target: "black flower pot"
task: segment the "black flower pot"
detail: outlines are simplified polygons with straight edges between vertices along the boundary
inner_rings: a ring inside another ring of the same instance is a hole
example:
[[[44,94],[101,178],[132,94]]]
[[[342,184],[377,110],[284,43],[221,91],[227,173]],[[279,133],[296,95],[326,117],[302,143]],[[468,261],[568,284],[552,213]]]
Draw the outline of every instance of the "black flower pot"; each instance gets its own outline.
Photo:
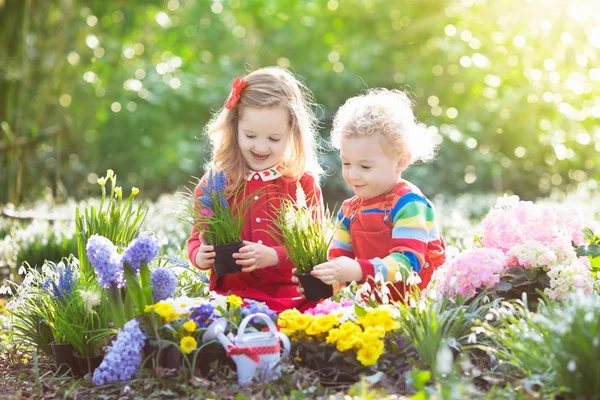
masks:
[[[236,259],[233,258],[232,255],[239,252],[240,248],[244,246],[243,242],[242,241],[223,245],[215,245],[214,250],[216,254],[215,258],[214,267],[216,274],[220,276],[237,273],[241,271],[242,267],[236,263]]]
[[[62,344],[52,343],[51,345],[55,360],[58,375],[62,375],[70,370],[72,375],[76,376],[80,375],[78,365],[76,360],[73,354],[74,350],[73,346],[70,344]]]
[[[331,297],[333,294],[333,286],[323,283],[320,279],[316,278],[309,273],[307,274],[296,274],[296,275],[300,282],[300,284],[304,290],[304,295],[307,300],[312,301],[317,301]]]
[[[77,352],[74,350],[73,355],[78,365],[79,371],[81,376],[84,376],[89,373],[93,374],[95,370],[99,367],[103,360],[105,356],[101,355],[93,357],[85,357],[79,356]]]
[[[161,348],[157,345],[146,342],[143,348],[142,364],[143,368],[151,369],[157,367],[168,369],[178,369],[182,366],[183,357],[179,348],[173,345],[169,345]]]
[[[167,369],[178,369],[181,367],[183,359],[182,353],[178,347],[171,345],[165,348],[155,350],[158,357],[158,366]]]
[[[219,369],[227,365],[232,371],[237,371],[235,363],[231,358],[227,356],[225,349],[218,343],[210,343],[188,355],[189,362],[193,367],[193,357],[197,352],[196,358],[195,369],[199,371],[203,375],[208,375],[213,367]]]

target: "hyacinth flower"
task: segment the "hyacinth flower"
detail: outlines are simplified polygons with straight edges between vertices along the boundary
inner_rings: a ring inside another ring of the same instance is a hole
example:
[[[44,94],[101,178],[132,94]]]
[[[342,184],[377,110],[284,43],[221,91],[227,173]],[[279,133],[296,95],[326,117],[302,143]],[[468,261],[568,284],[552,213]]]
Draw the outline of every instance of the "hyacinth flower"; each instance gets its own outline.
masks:
[[[127,312],[121,296],[121,292],[120,288],[124,286],[123,271],[123,260],[116,247],[109,239],[99,235],[94,235],[89,238],[86,247],[86,253],[89,261],[95,271],[97,280],[100,286],[106,289],[107,297],[107,303],[110,315],[117,328],[121,328],[125,325],[126,315],[131,316],[129,309]]]
[[[178,283],[177,277],[174,272],[168,269],[164,268],[157,268],[152,272],[150,282],[151,280],[152,291],[154,299],[157,302],[173,297]]]
[[[124,273],[127,283],[128,290],[139,314],[143,313],[146,306],[154,303],[150,273],[148,265],[159,254],[160,246],[154,235],[150,232],[144,232],[137,238],[132,241],[124,251],[122,255]]]
[[[94,372],[92,382],[97,386],[113,383],[119,381],[127,381],[133,377],[137,372],[141,363],[143,354],[142,353],[146,338],[141,330],[137,321],[134,319],[129,321],[124,325],[123,329],[119,329],[116,340],[115,340],[101,364]]]
[[[214,245],[224,245],[241,241],[241,233],[243,226],[243,220],[242,216],[248,211],[249,200],[239,202],[237,198],[233,200],[233,203],[238,205],[236,213],[230,208],[225,196],[226,182],[226,177],[223,171],[216,171],[211,170],[207,175],[206,182],[200,184],[202,195],[194,199],[193,216],[192,220],[198,229],[205,232],[209,242]]]
[[[45,291],[52,296],[58,301],[66,299],[70,297],[73,287],[77,281],[73,274],[73,270],[71,268],[63,267],[59,267],[58,270],[59,275],[58,278],[58,283],[54,280],[48,277],[44,282],[42,286],[44,291]]]

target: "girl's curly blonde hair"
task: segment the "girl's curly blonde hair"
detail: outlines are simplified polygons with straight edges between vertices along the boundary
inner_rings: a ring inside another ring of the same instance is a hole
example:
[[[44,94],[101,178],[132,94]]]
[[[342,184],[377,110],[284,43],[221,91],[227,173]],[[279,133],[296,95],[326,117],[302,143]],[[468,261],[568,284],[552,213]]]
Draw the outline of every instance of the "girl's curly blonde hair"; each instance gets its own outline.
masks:
[[[317,181],[322,171],[318,162],[317,138],[317,119],[310,106],[314,104],[311,92],[289,72],[278,67],[265,67],[251,73],[245,77],[247,84],[241,91],[240,99],[230,110],[224,107],[217,112],[205,128],[212,147],[212,156],[205,169],[214,168],[225,172],[227,179],[227,193],[231,194],[242,184],[248,171],[240,150],[238,139],[238,121],[246,107],[272,107],[281,105],[289,111],[289,124],[293,132],[283,161],[284,167],[283,175],[298,179],[306,172],[311,173]]]
[[[361,136],[370,136],[379,133],[388,141],[391,146],[382,146],[388,156],[397,157],[407,157],[408,165],[418,162],[427,162],[433,158],[437,149],[433,136],[422,123],[418,122],[412,110],[413,103],[403,91],[379,88],[367,90],[364,94],[350,98],[338,110],[334,117],[331,135],[331,143],[334,148],[339,149],[342,139]]]

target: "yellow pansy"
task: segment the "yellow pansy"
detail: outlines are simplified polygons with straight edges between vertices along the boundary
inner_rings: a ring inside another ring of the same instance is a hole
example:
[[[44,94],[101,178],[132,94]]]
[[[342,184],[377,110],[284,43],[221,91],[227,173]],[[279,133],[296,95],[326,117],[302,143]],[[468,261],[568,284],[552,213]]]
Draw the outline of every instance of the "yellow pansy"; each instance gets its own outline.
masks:
[[[375,348],[369,347],[364,345],[357,353],[357,359],[362,365],[367,366],[371,366],[377,363],[378,360],[382,353],[382,352]]]
[[[187,337],[182,338],[180,342],[180,347],[182,351],[186,354],[188,354],[192,352],[197,346],[197,342],[194,338],[190,336],[185,336]]]
[[[347,334],[342,337],[340,337],[336,343],[336,346],[337,350],[341,352],[349,350],[360,346],[360,343],[355,335],[351,335]]]
[[[377,339],[381,339],[385,337],[386,332],[384,328],[380,327],[369,327],[365,329],[365,331],[361,334],[365,337],[372,337]]]
[[[152,306],[146,306],[145,311],[154,311],[163,318],[165,322],[170,322],[175,319],[180,317],[180,315],[174,311],[172,304],[160,302]]]
[[[234,295],[233,294],[228,296],[226,302],[234,307],[239,307],[243,304],[243,300],[240,296]]]
[[[191,320],[189,320],[182,325],[185,330],[190,333],[192,333],[196,330],[197,326],[195,322]]]

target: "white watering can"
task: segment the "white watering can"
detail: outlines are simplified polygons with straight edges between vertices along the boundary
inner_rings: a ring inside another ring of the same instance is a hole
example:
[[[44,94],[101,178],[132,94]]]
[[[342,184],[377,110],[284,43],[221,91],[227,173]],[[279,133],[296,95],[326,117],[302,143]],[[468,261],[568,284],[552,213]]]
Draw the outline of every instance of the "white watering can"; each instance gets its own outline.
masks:
[[[250,314],[243,319],[239,326],[237,337],[230,339],[225,333],[229,321],[224,318],[220,318],[210,324],[203,336],[203,342],[218,340],[236,364],[239,384],[244,385],[250,382],[253,377],[257,376],[260,382],[264,382],[276,379],[282,374],[279,362],[281,358],[281,351],[280,340],[283,344],[283,357],[288,356],[290,349],[290,342],[286,335],[278,331],[270,317],[262,313]],[[254,318],[261,318],[267,325],[270,331],[246,333],[246,325]]]

